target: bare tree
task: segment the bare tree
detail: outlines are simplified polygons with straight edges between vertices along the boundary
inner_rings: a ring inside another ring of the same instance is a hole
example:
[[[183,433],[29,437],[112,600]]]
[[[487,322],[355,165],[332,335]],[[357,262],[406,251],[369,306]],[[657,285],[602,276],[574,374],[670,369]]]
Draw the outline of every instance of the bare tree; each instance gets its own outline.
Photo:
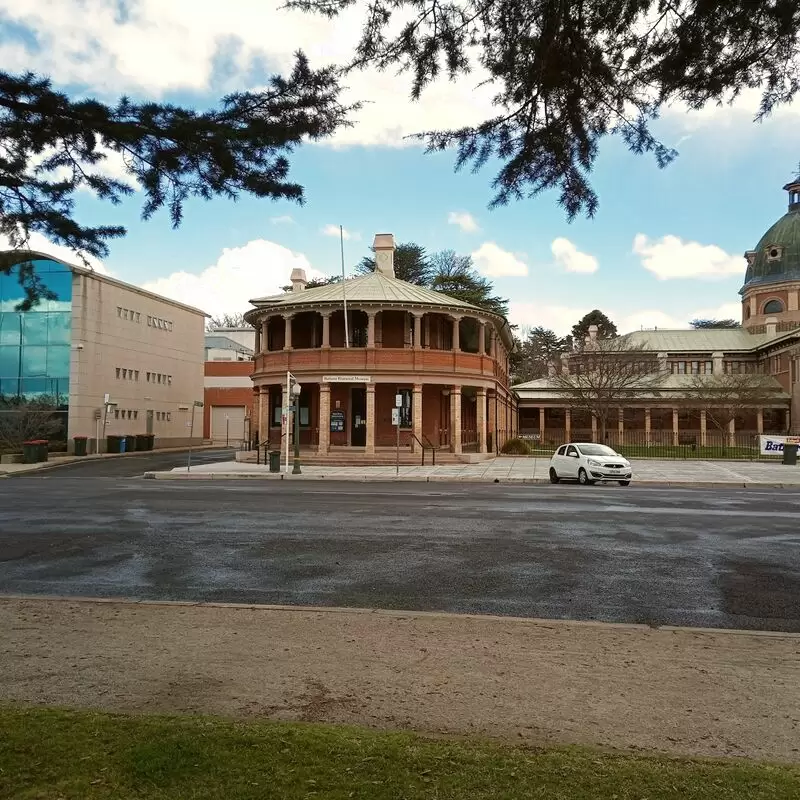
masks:
[[[782,390],[775,380],[762,374],[746,373],[732,373],[730,374],[698,375],[693,378],[688,396],[695,404],[706,412],[706,419],[723,434],[729,431],[730,423],[744,412],[761,409],[777,400]]]
[[[60,419],[54,402],[46,397],[37,400],[0,404],[0,449],[16,452],[21,452],[23,442],[36,439],[50,439],[64,433],[64,420]]]
[[[611,413],[630,401],[646,395],[658,387],[664,378],[652,353],[632,348],[625,336],[593,340],[586,343],[583,350],[572,353],[565,362],[566,368],[550,378],[570,408],[588,413],[597,420],[601,440],[605,439]]]
[[[207,330],[211,331],[220,328],[233,328],[250,327],[244,318],[244,314],[239,311],[234,313],[227,313],[210,318],[207,322]]]

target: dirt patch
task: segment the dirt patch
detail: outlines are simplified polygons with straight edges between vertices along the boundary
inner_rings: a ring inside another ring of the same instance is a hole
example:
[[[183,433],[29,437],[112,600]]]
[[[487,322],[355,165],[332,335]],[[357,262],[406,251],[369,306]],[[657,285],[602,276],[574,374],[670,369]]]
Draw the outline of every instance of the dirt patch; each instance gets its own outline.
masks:
[[[26,599],[0,599],[0,701],[146,712],[186,712],[359,724],[382,728],[410,728],[425,732],[488,735],[536,744],[575,743],[703,756],[738,756],[800,762],[800,636],[662,630],[639,627],[424,614]]]

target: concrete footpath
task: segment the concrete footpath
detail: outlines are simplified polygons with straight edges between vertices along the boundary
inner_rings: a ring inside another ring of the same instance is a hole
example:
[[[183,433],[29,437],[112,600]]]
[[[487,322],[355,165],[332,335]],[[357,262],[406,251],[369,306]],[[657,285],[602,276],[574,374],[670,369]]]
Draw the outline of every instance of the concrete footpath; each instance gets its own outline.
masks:
[[[422,481],[538,484],[548,482],[549,459],[526,457],[500,457],[479,463],[432,466],[400,466],[399,471],[393,466],[305,466],[300,476],[289,473],[270,473],[268,466],[233,461],[199,465],[188,471],[183,467],[164,472],[147,472],[144,477],[163,480],[200,479],[336,480],[353,481]],[[633,460],[633,483],[678,486],[792,488],[800,488],[800,466],[788,466],[774,462],[664,460]]]
[[[196,713],[364,725],[386,729],[412,729],[427,733],[478,734],[530,745],[579,744],[689,756],[727,756],[800,763],[800,639],[797,635],[703,630],[367,610],[18,598],[0,597],[0,702],[137,712]]]

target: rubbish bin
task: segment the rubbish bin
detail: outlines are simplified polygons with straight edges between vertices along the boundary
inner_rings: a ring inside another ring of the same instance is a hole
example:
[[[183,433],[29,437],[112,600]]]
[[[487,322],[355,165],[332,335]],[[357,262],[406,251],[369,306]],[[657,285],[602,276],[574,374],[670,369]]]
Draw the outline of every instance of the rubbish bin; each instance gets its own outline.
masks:
[[[147,444],[147,434],[137,434],[135,437],[135,447],[136,451],[144,451],[148,449]]]
[[[23,463],[28,464],[36,463],[38,459],[38,441],[25,441],[22,446]]]
[[[154,449],[154,438],[155,438],[154,434],[147,434],[147,444],[145,449],[151,451]]]
[[[37,462],[48,462],[49,440],[39,440],[36,442],[37,446]]]
[[[121,437],[117,435],[108,435],[107,438],[107,442],[106,453],[120,453],[120,447]]]
[[[127,448],[127,437],[121,436],[119,438],[119,442],[118,446],[119,448],[117,452],[121,453],[125,453]]]
[[[272,473],[279,473],[280,471],[281,451],[269,451],[269,471]]]
[[[784,444],[783,453],[783,458],[782,463],[785,465],[797,465],[797,458],[798,444],[786,444]]]
[[[132,435],[128,435],[125,437],[126,441],[126,452],[135,452],[137,448],[136,443],[136,437]]]
[[[87,455],[87,436],[74,436],[74,456],[83,456]]]

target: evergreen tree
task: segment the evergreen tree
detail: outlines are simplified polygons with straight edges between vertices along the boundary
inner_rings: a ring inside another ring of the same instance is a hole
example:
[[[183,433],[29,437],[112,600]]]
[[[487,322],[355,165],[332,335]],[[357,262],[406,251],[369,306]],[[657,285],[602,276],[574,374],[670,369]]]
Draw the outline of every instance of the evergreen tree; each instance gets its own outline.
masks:
[[[650,153],[660,168],[670,163],[678,154],[654,135],[650,127],[662,108],[678,100],[694,110],[725,102],[747,89],[761,89],[760,120],[781,104],[789,104],[800,87],[800,19],[797,0],[727,0],[723,3],[704,0],[435,0],[288,0],[288,6],[334,17],[353,6],[364,10],[364,27],[349,69],[401,69],[411,76],[411,98],[418,100],[426,88],[440,80],[486,82],[494,89],[495,114],[474,125],[419,133],[429,151],[456,150],[456,168],[501,164],[493,183],[495,206],[555,189],[568,218],[596,213],[599,199],[589,180],[603,137],[616,134],[636,154]]]
[[[618,335],[617,327],[604,313],[596,309],[587,314],[572,327],[572,337],[576,347],[582,348],[586,338],[589,334],[589,328],[595,324],[598,328],[597,336],[601,339],[613,338]]]
[[[430,261],[424,247],[412,242],[397,245],[394,255],[394,271],[397,278],[416,285],[426,286],[430,284],[432,276]],[[371,274],[375,269],[375,260],[374,255],[368,255],[363,258],[355,268],[355,273],[359,275]]]
[[[696,319],[691,321],[690,324],[693,329],[712,329],[735,328],[740,328],[741,324],[736,320],[731,318],[718,320],[714,319]]]

